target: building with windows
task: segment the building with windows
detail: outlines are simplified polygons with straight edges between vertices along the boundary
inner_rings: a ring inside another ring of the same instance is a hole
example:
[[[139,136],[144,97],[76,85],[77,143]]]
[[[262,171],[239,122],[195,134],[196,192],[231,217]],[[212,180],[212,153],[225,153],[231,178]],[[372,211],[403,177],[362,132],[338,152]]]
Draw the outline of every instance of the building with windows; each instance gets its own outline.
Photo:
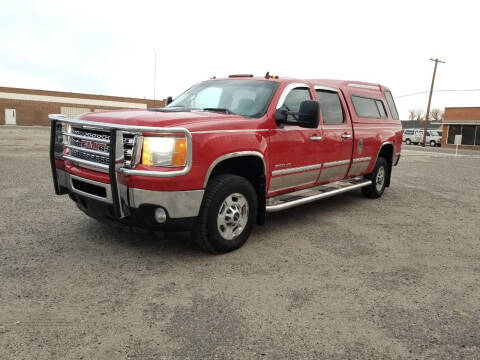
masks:
[[[48,115],[53,113],[58,114],[62,114],[68,117],[74,117],[83,113],[95,111],[122,109],[143,109],[164,106],[165,101],[123,97],[63,92],[39,90],[4,87],[0,87],[0,125],[50,125]]]
[[[442,123],[443,129],[442,147],[447,147],[455,148],[455,135],[462,135],[462,141],[459,148],[466,149],[480,150],[480,107],[450,107],[445,109],[445,119]]]

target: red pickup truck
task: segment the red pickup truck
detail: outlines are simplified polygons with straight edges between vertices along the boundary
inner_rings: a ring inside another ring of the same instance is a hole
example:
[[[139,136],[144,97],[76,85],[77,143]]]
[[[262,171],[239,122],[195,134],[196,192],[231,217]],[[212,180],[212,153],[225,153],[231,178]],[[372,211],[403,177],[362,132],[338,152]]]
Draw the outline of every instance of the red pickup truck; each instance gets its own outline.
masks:
[[[365,82],[330,80],[302,80],[267,75],[263,78],[246,75],[232,75],[227,78],[204,81],[192,87],[162,109],[126,110],[88,113],[73,119],[51,114],[51,134],[50,157],[56,194],[68,194],[81,210],[95,219],[131,228],[155,231],[191,231],[198,244],[206,251],[221,253],[240,248],[248,238],[254,224],[264,224],[267,214],[360,188],[366,197],[379,198],[390,184],[392,169],[399,162],[402,140],[401,125],[391,92],[384,86]]]

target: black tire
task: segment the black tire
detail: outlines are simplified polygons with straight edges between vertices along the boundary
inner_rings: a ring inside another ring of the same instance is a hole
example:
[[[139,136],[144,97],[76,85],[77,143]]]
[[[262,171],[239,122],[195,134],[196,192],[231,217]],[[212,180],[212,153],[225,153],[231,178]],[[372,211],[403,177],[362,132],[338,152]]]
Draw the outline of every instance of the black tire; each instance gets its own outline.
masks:
[[[411,144],[411,140],[410,139],[406,139],[405,142],[408,146],[409,145]]]
[[[240,248],[247,240],[251,232],[257,216],[257,195],[251,183],[246,179],[237,175],[227,174],[223,174],[217,176],[210,181],[206,190],[194,232],[193,237],[197,244],[205,251],[213,253],[226,253]],[[233,205],[234,210],[241,204],[245,202],[248,206],[240,206],[243,211],[243,217],[240,209],[233,214],[230,207],[224,204],[228,199],[238,202]],[[229,209],[232,216],[230,217],[232,225],[219,225],[222,221],[222,217],[221,212],[224,205],[228,208],[224,211],[223,220],[227,219]],[[231,239],[226,239],[230,233],[231,228],[241,231]],[[241,219],[233,220],[237,213]],[[244,226],[239,225],[241,221],[247,221]],[[222,233],[222,226],[226,232]],[[245,214],[247,214],[247,219],[245,220]],[[238,225],[235,229],[235,224]]]
[[[363,194],[368,198],[378,198],[382,196],[384,192],[389,169],[388,168],[387,162],[383,157],[379,157],[375,165],[374,169],[372,173],[366,176],[366,178],[372,180],[372,184],[361,189]],[[383,172],[383,176],[378,174]],[[379,182],[381,176],[381,184]]]
[[[432,147],[436,147],[437,144],[436,141],[432,140],[431,142],[430,140],[430,146]]]

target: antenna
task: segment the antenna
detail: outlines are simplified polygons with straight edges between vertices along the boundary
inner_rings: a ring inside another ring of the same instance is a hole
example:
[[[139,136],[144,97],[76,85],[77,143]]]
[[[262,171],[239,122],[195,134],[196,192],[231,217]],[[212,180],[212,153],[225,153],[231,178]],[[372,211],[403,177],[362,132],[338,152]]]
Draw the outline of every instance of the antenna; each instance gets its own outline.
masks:
[[[155,102],[156,96],[156,50],[154,53],[154,71],[153,88],[153,99]]]

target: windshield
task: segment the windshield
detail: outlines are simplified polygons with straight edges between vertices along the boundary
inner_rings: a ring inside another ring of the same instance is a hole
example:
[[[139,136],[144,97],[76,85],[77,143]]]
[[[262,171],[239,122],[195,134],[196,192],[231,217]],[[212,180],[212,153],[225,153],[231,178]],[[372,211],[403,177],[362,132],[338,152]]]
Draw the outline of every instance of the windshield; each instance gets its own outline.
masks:
[[[215,81],[208,81],[197,84],[185,92],[168,105],[167,108],[185,108],[185,110],[197,110],[216,111],[241,115],[247,117],[260,117],[264,115],[278,86],[276,82],[257,80],[217,80]]]

